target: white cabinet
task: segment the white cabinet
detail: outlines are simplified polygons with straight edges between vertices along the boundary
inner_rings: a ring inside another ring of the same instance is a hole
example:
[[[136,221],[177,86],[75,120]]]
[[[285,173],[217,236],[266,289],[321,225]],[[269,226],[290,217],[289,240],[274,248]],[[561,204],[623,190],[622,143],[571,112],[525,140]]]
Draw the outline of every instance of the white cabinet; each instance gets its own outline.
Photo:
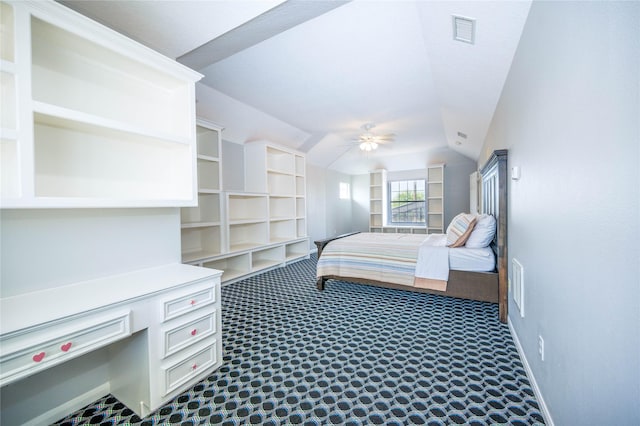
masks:
[[[210,374],[222,364],[220,293],[221,271],[178,264],[171,264],[11,297],[0,299],[0,386],[12,385],[12,391],[33,395],[30,401],[31,412],[25,413],[21,406],[3,405],[3,418],[22,423],[35,419],[42,423],[50,423],[91,402],[89,389],[77,389],[78,395],[68,395],[75,405],[63,407],[47,407],[47,394],[21,389],[39,381],[39,373],[62,374],[54,367],[63,363],[73,363],[82,355],[105,349],[105,366],[94,365],[90,368],[109,370],[107,387],[111,393],[139,416],[144,417]],[[36,378],[23,386],[22,379]],[[66,377],[60,376],[55,379],[63,383]],[[78,368],[81,375],[83,363],[79,361]]]
[[[7,1],[2,3],[2,120],[2,208],[54,207],[127,207],[182,206],[195,205],[195,83],[201,75],[147,48],[52,1]]]
[[[444,164],[428,165],[427,172],[427,229],[428,233],[444,233]]]
[[[225,251],[224,245],[222,217],[223,211],[221,157],[221,133],[223,128],[214,123],[198,118],[196,127],[197,141],[197,197],[198,205],[194,207],[182,207],[181,212],[181,236],[182,258],[183,262],[190,262],[221,254]]]

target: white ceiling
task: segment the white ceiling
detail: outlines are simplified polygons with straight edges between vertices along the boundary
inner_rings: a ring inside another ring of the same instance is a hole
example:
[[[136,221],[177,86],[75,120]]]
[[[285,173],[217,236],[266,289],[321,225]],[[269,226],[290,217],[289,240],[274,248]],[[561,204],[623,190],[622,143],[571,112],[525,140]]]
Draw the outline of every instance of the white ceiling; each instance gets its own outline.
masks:
[[[478,157],[528,14],[531,1],[372,1],[368,0],[340,1],[263,0],[259,1],[104,1],[72,0],[63,3],[149,46],[194,68],[205,75],[198,89],[199,110],[226,127],[224,139],[240,143],[264,138],[305,151],[311,163],[343,172],[355,174],[381,167],[396,170],[423,168],[430,160],[430,152],[440,152],[447,147],[474,160]],[[352,140],[360,133],[362,124],[375,122],[374,132],[395,134],[395,142],[365,156]],[[452,14],[476,19],[476,42],[471,44],[452,40]],[[467,134],[466,139],[458,136],[458,131]]]

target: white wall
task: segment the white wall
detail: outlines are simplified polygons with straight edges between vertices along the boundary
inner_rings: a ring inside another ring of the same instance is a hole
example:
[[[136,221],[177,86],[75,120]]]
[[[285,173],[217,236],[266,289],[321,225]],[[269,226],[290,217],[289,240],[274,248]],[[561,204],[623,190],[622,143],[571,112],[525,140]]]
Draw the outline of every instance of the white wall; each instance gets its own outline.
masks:
[[[1,210],[0,215],[0,248],[1,276],[0,297],[6,297],[148,267],[181,261],[180,248],[180,215],[177,207],[156,209],[57,209]]]
[[[535,1],[532,7],[479,162],[483,163],[489,152],[497,148],[509,148],[509,165],[521,167],[521,180],[509,182],[509,257],[518,259],[524,267],[525,318],[520,317],[510,296],[509,317],[553,421],[558,425],[640,425],[640,217],[639,202],[640,130],[639,43],[640,2],[541,2]],[[545,339],[545,359],[540,361],[537,344],[538,334]]]

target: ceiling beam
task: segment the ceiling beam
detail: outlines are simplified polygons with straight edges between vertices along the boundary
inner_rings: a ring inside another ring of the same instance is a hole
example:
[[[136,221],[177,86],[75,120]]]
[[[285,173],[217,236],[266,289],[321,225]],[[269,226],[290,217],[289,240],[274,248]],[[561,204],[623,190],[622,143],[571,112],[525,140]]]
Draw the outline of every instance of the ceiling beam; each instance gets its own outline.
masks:
[[[312,1],[300,0],[287,0],[279,5],[210,41],[177,58],[177,61],[195,70],[199,70],[224,59],[298,25],[321,15],[351,1],[347,0]]]

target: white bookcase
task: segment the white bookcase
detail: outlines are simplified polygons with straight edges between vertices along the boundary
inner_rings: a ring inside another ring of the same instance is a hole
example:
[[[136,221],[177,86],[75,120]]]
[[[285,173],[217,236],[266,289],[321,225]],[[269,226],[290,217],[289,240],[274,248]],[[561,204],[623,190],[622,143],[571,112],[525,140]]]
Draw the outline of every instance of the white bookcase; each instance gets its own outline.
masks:
[[[195,180],[195,83],[201,75],[53,1],[4,1],[1,6],[2,34],[0,66],[2,88],[1,137],[2,171],[1,200],[3,208],[129,207],[190,206],[196,204]]]
[[[383,169],[370,172],[370,221],[369,228],[370,232],[383,232],[385,226],[386,220],[387,205],[386,198],[387,172]]]
[[[209,121],[198,119],[196,128],[197,142],[197,177],[198,205],[194,207],[185,207],[181,209],[181,227],[182,257],[184,263],[221,254],[225,251],[224,246],[222,218],[222,209],[223,203],[222,196],[221,149],[221,137],[222,127]]]
[[[378,233],[398,233],[423,234],[427,234],[427,227],[399,226],[391,226],[387,224],[387,211],[388,207],[387,188],[387,170],[381,169],[370,172],[370,181],[369,222],[369,232]]]
[[[428,233],[444,233],[444,164],[428,165],[427,172],[427,229]]]
[[[308,257],[309,249],[306,225],[305,157],[301,153],[266,142],[256,142],[245,145],[245,191],[219,191],[220,203],[211,208],[201,205],[194,211],[183,209],[183,262],[225,271],[222,277],[223,283],[229,283],[262,271]],[[203,209],[221,212],[220,220],[212,224],[202,219]],[[203,184],[199,183],[200,200],[205,190],[206,195],[213,195],[213,191],[203,189]],[[218,154],[218,173],[225,160]],[[199,161],[203,161],[204,152],[198,144]],[[199,181],[203,179],[203,174],[199,171]],[[203,125],[199,120],[199,128]]]

